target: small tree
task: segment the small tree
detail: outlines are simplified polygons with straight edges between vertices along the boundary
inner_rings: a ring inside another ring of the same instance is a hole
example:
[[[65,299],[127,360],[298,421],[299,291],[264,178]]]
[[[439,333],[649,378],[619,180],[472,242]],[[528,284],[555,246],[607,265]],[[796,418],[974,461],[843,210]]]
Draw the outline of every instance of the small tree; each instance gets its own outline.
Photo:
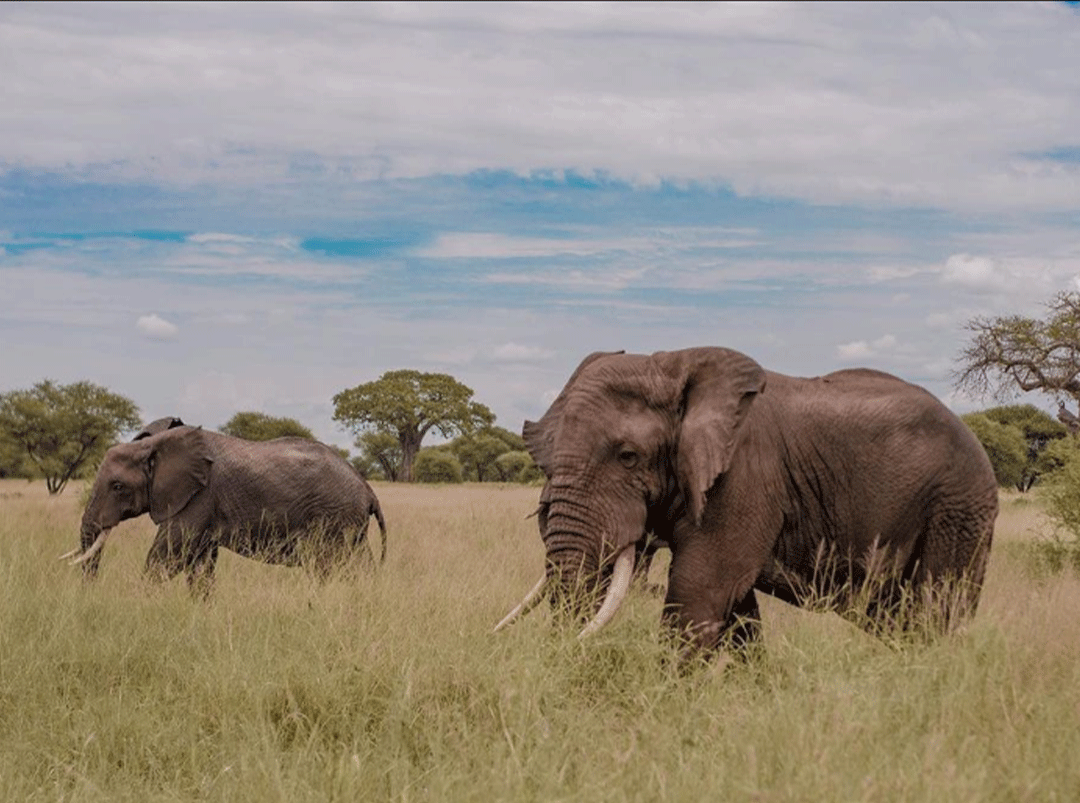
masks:
[[[360,453],[352,460],[353,464],[362,475],[369,478],[380,478],[396,482],[401,472],[401,448],[398,438],[391,433],[373,431],[362,433],[354,442]]]
[[[963,415],[963,420],[980,441],[990,460],[994,473],[999,485],[1010,487],[1022,485],[1028,455],[1027,444],[1021,431],[1016,427],[999,423],[990,419],[981,413]]]
[[[419,451],[414,464],[414,479],[419,482],[432,483],[461,483],[463,479],[461,464],[453,454],[444,448],[427,448]]]
[[[996,423],[1013,428],[1021,434],[1027,446],[1027,454],[1020,480],[1015,483],[1017,490],[1024,492],[1028,491],[1040,476],[1048,471],[1046,467],[1053,464],[1040,459],[1044,452],[1053,441],[1064,438],[1068,432],[1067,428],[1044,412],[1031,404],[1000,406],[981,411],[981,415]]]
[[[449,375],[405,370],[385,372],[380,379],[342,391],[334,396],[334,419],[358,435],[362,432],[391,433],[396,436],[401,450],[400,476],[394,478],[407,482],[412,480],[413,463],[427,433],[433,429],[446,438],[473,431],[476,427],[493,424],[494,416],[487,407],[472,400],[473,391]]]
[[[108,447],[116,441],[120,433],[138,428],[141,422],[138,407],[130,400],[85,380],[64,386],[45,379],[29,390],[18,390],[0,395],[0,430],[9,442],[17,444],[44,478],[49,494],[57,494],[85,467],[99,461]]]
[[[496,461],[498,467],[505,481],[524,483],[534,482],[543,478],[543,473],[526,450],[509,451],[499,456]]]
[[[222,433],[236,437],[254,441],[265,441],[281,437],[292,436],[316,440],[311,430],[293,418],[283,417],[275,417],[259,412],[246,411],[237,413],[219,429]]]
[[[500,468],[497,461],[500,455],[513,451],[522,451],[525,447],[523,438],[501,427],[489,426],[480,429],[473,433],[462,435],[455,439],[449,444],[449,448],[462,464],[466,479],[482,482],[487,481],[509,481]]]

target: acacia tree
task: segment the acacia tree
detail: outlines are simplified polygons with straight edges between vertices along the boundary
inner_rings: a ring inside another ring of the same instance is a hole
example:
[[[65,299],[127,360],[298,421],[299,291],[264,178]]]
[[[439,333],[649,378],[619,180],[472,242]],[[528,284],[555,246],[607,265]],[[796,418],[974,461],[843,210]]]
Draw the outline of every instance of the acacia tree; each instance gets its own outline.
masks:
[[[408,482],[412,480],[413,463],[426,434],[433,429],[446,438],[473,431],[477,427],[493,424],[495,416],[486,406],[472,400],[473,391],[449,375],[405,369],[385,372],[379,379],[340,392],[333,397],[335,408],[333,418],[358,435],[365,430],[395,435],[401,448],[401,469],[399,479]]]
[[[969,320],[965,328],[973,334],[971,341],[962,352],[960,358],[961,368],[953,375],[957,388],[982,396],[990,395],[1000,399],[1008,398],[1018,389],[1026,392],[1039,391],[1055,397],[1066,395],[1080,403],[1080,292],[1060,292],[1046,305],[1049,314],[1043,319],[1020,316],[978,317]]]
[[[105,388],[86,381],[61,386],[49,380],[43,380],[28,390],[16,390],[0,395],[0,430],[8,441],[18,445],[44,478],[49,494],[58,494],[81,469],[100,458],[121,432],[138,428],[141,423],[138,407],[132,401]]]
[[[286,417],[274,417],[260,412],[245,411],[237,413],[219,429],[222,433],[247,440],[262,441],[288,436],[293,436],[315,440],[312,431],[295,419]]]

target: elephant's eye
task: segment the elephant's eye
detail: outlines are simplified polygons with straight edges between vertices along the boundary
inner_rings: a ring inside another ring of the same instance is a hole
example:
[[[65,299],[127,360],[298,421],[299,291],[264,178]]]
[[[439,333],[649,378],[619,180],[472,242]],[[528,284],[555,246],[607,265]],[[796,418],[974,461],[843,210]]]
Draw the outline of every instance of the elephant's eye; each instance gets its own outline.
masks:
[[[639,460],[639,456],[635,451],[625,448],[624,448],[619,451],[618,459],[623,466],[627,468],[634,468],[637,464]]]
[[[118,492],[123,491],[125,488],[124,484],[118,481],[114,481],[112,484],[112,489]]]

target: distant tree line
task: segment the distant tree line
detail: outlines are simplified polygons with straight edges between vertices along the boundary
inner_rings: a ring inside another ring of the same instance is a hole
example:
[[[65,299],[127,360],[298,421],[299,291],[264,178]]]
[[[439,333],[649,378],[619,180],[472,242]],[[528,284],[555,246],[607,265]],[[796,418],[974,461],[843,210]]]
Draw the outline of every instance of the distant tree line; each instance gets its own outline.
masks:
[[[494,425],[495,415],[485,406],[472,399],[473,391],[449,375],[404,370],[387,372],[380,379],[342,391],[334,397],[334,419],[354,434],[358,454],[351,457],[347,449],[336,449],[366,477],[391,481],[449,482],[533,482],[541,476],[518,435]],[[44,479],[50,494],[60,493],[70,480],[93,476],[107,448],[143,426],[139,409],[132,400],[86,381],[63,385],[45,379],[29,389],[0,393],[0,478]],[[250,440],[268,440],[286,436],[316,439],[311,430],[293,418],[271,416],[259,411],[240,411],[219,428],[222,433]],[[423,440],[432,431],[452,440],[438,446],[423,448]]]

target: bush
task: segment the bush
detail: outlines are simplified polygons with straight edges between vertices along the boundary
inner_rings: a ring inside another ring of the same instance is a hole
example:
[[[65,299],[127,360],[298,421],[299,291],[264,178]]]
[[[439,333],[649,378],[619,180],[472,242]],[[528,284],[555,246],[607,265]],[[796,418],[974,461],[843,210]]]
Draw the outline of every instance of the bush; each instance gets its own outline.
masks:
[[[495,462],[500,472],[508,482],[528,483],[543,480],[543,474],[527,451],[510,451],[499,456]]]
[[[1028,446],[1022,431],[1018,427],[999,423],[992,420],[982,413],[972,413],[961,418],[977,437],[989,457],[998,484],[1007,487],[1016,487],[1024,491],[1025,468],[1028,461]]]
[[[413,479],[418,482],[435,483],[461,483],[463,479],[463,470],[460,462],[455,456],[444,449],[438,448],[422,449],[417,455],[413,465]]]

